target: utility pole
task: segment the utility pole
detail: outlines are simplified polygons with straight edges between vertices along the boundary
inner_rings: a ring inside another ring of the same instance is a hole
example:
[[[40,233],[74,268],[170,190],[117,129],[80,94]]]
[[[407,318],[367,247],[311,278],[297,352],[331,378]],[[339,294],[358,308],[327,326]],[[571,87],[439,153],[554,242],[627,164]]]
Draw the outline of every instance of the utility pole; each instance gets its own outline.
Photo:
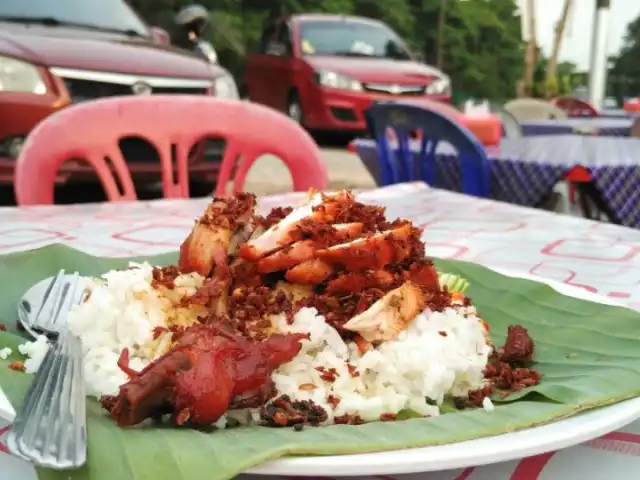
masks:
[[[546,74],[546,85],[549,85],[550,82],[556,75],[558,59],[566,25],[573,2],[572,0],[564,0],[563,8],[560,20],[555,26],[555,36],[551,56],[549,57]]]
[[[436,52],[436,68],[443,70],[444,43],[444,32],[446,23],[447,5],[448,0],[441,0],[439,14],[438,26]]]
[[[524,63],[524,72],[522,82],[522,90],[521,94],[528,97],[531,97],[533,93],[533,79],[536,65],[538,48],[537,47],[536,22],[536,8],[535,0],[526,0],[526,5],[529,37],[527,40]]]
[[[591,56],[589,74],[589,101],[596,109],[600,109],[606,92],[607,58],[607,46],[610,8],[611,0],[595,0],[595,14],[592,35]]]

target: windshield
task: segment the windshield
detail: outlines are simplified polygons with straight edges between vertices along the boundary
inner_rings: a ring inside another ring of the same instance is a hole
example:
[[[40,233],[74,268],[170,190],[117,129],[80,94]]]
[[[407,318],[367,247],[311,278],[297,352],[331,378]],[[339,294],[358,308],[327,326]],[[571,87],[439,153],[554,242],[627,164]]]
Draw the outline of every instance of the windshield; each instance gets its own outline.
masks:
[[[65,24],[114,31],[120,31],[145,36],[149,34],[146,26],[124,0],[0,0],[0,20],[20,21],[26,23],[30,21],[52,24]]]
[[[410,56],[403,42],[395,32],[385,25],[355,21],[335,20],[324,20],[322,21],[306,21],[301,23],[300,28],[301,50],[304,55],[360,56],[367,57],[375,57],[399,59],[409,59]]]

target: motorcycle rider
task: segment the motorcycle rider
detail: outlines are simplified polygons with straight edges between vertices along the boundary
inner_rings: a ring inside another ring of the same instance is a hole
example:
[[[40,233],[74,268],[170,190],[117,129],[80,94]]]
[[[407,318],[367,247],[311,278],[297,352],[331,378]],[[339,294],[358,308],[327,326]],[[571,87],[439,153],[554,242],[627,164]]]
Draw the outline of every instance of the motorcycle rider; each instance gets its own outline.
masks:
[[[186,33],[186,38],[182,38],[176,39],[176,43],[184,43],[183,46],[201,55],[211,63],[217,63],[217,54],[211,43],[203,38],[204,33],[210,21],[210,15],[206,8],[200,5],[194,4],[181,9],[176,15],[174,20],[176,24],[182,27],[182,31]]]

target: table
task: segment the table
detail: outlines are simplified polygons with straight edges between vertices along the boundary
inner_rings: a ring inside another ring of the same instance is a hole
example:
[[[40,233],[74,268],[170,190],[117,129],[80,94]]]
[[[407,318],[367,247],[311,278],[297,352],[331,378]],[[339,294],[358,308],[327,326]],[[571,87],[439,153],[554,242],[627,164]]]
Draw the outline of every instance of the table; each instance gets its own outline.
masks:
[[[631,138],[566,135],[550,135],[503,139],[499,147],[490,147],[486,149],[491,171],[490,196],[497,200],[529,207],[540,205],[556,184],[561,180],[576,166],[581,166],[589,170],[593,181],[619,224],[640,229],[640,140]],[[434,186],[448,190],[459,191],[461,173],[456,151],[451,145],[441,141],[436,151],[437,155]],[[374,178],[380,183],[379,166],[375,140],[359,139],[354,142],[355,149]],[[419,144],[411,143],[417,164]]]
[[[425,228],[425,238],[429,255],[470,260],[487,265],[522,271],[572,284],[618,300],[640,311],[640,232],[622,227],[540,211],[430,188],[421,183],[410,183],[364,192],[363,199],[388,206],[388,216],[406,216]],[[208,199],[141,202],[128,204],[103,204],[24,208],[0,208],[0,253],[26,250],[60,242],[96,255],[119,256],[155,254],[175,250],[193,225],[193,218],[201,214]],[[572,448],[526,459],[461,470],[399,476],[405,480],[579,480],[620,480],[632,478],[640,466],[640,421],[604,437]],[[30,480],[36,477],[25,462],[0,453],[0,478],[8,480]],[[296,201],[304,194],[289,194],[261,199],[260,207],[267,208]],[[258,480],[267,478],[242,476],[241,480]],[[384,476],[377,479],[393,480],[394,477]]]
[[[535,135],[552,135],[576,133],[583,129],[595,131],[602,136],[619,136],[628,137],[632,126],[635,119],[631,117],[591,117],[587,118],[578,118],[556,119],[529,121],[521,122],[522,129],[524,136]]]

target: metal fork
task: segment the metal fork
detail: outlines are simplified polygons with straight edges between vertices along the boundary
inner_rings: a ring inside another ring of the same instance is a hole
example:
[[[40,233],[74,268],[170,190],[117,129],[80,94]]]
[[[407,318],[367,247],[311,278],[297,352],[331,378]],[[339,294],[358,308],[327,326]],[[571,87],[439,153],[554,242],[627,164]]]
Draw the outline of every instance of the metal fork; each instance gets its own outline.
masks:
[[[62,269],[53,279],[36,314],[24,327],[33,332],[41,332],[54,340],[37,372],[5,441],[7,447],[13,454],[41,466],[56,469],[78,468],[86,462],[87,449],[86,434],[86,412],[81,341],[67,330],[66,319],[71,308],[83,300],[84,288],[77,272],[69,278]]]

